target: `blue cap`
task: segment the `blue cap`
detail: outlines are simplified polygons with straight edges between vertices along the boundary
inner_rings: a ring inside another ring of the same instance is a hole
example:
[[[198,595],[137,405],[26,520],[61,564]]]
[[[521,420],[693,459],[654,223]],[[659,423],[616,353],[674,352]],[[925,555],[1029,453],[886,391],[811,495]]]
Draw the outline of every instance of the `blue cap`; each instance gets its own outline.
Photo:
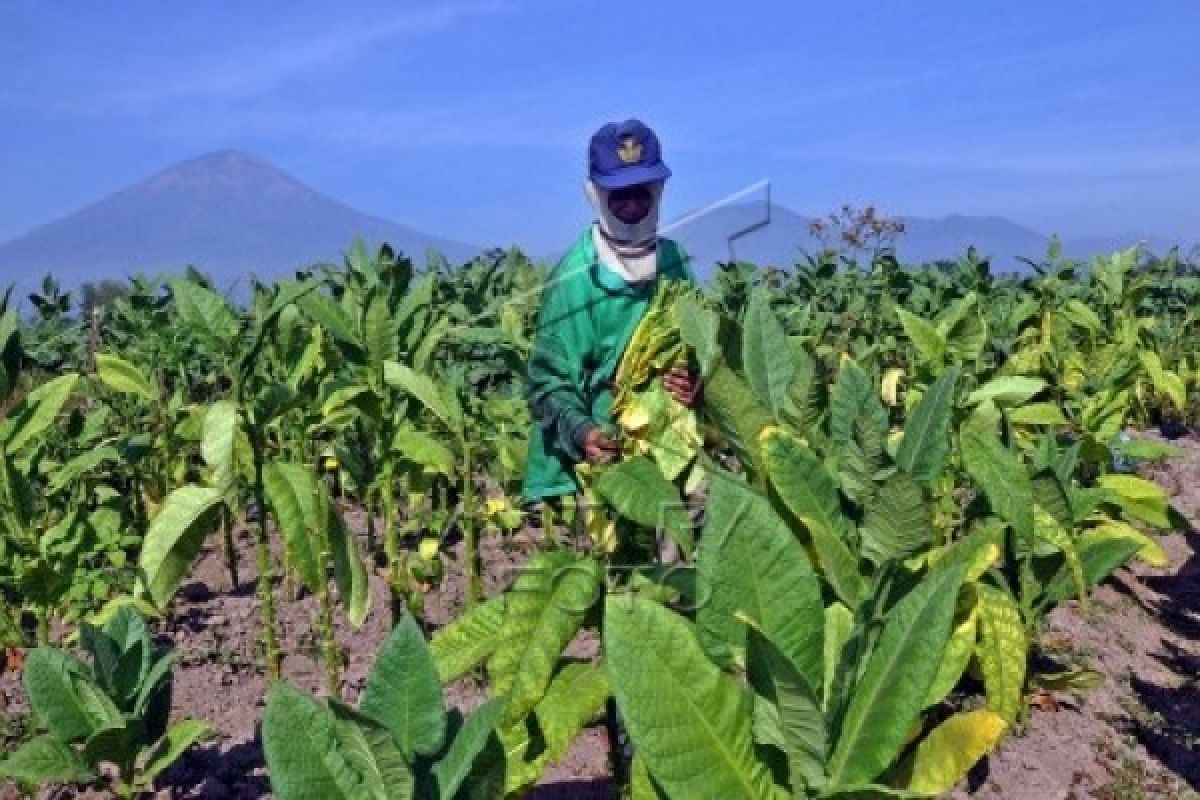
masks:
[[[659,141],[654,132],[640,120],[631,119],[618,123],[608,123],[593,134],[589,146],[589,178],[601,188],[609,190],[618,189],[638,184],[666,180],[672,174],[662,160]]]

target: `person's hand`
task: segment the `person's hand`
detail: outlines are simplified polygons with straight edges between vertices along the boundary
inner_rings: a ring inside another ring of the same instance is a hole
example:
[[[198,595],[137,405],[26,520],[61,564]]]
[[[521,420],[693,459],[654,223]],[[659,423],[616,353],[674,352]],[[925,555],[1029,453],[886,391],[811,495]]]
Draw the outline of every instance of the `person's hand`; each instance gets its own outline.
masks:
[[[605,433],[599,426],[590,428],[584,437],[584,456],[589,463],[596,464],[606,464],[613,460],[618,454],[618,446],[616,441]]]
[[[701,383],[698,377],[688,369],[680,367],[675,367],[666,372],[663,377],[664,386],[674,399],[686,407],[693,407],[699,398],[701,390]]]

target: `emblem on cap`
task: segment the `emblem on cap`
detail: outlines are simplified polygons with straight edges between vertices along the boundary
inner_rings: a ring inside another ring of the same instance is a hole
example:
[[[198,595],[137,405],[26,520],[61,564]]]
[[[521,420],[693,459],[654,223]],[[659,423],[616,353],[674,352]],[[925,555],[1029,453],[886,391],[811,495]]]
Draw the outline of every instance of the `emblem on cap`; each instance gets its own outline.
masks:
[[[630,164],[638,162],[641,158],[642,154],[642,145],[632,136],[624,137],[620,146],[617,151],[618,158],[625,164]]]

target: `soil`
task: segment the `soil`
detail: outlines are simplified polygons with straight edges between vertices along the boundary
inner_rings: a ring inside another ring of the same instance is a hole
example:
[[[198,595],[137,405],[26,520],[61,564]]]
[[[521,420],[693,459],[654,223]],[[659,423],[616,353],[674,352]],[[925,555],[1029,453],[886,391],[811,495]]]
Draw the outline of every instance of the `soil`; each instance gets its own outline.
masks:
[[[1200,798],[1200,579],[1200,439],[1172,441],[1185,455],[1143,471],[1169,491],[1180,529],[1159,539],[1170,558],[1170,568],[1160,571],[1138,563],[1121,570],[1097,590],[1086,615],[1072,602],[1052,613],[1042,643],[1044,649],[1103,673],[1105,685],[1085,693],[1060,692],[1042,699],[1025,724],[975,770],[953,796],[1021,800],[1178,800]],[[247,800],[271,797],[258,734],[266,683],[262,670],[251,532],[242,528],[235,533],[240,568],[239,583],[232,587],[215,539],[203,551],[177,601],[172,618],[157,627],[164,644],[170,643],[181,656],[175,675],[173,719],[187,716],[205,719],[222,732],[218,739],[195,747],[158,780],[157,798]],[[532,800],[586,800],[610,797],[607,739],[600,725],[585,730],[562,763],[552,766],[528,796]],[[324,672],[312,633],[318,605],[314,596],[286,599],[281,584],[276,591],[285,679],[316,694],[323,694]],[[338,641],[344,655],[342,699],[355,702],[390,620],[384,578],[373,576],[372,612],[359,630],[337,619]],[[488,596],[502,591],[543,538],[535,523],[512,536],[485,536],[482,547]],[[426,597],[425,617],[434,627],[460,614],[465,600],[460,546],[450,554],[445,580]],[[0,674],[0,720],[18,724],[27,709],[16,672]],[[448,702],[466,712],[484,701],[483,686],[465,679],[448,687]],[[104,792],[47,788],[38,798],[106,798]],[[596,641],[582,635],[571,647],[572,655],[586,657],[596,653]],[[352,530],[365,531],[367,522],[361,510],[345,510]],[[0,790],[0,800],[22,796],[10,787]],[[0,725],[0,741],[11,734]]]

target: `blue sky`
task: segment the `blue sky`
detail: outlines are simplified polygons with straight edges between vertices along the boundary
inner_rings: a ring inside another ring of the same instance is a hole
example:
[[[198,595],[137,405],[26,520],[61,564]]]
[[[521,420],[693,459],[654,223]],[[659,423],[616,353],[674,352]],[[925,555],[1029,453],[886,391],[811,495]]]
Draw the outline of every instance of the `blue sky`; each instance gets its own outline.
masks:
[[[828,211],[845,202],[872,203],[896,215],[998,214],[1047,232],[1073,236],[1137,232],[1200,240],[1200,92],[1195,57],[1200,5],[1193,0],[1146,2],[944,0],[919,2],[579,2],[575,0],[449,0],[438,2],[165,3],[160,0],[123,0],[119,3],[0,0],[0,242],[185,158],[224,147],[244,148],[356,208],[420,228],[480,244],[517,242],[535,250],[561,246],[589,217],[581,189],[586,136],[606,120],[638,115],[658,129],[675,176],[667,190],[667,216],[700,206],[761,178],[771,179],[775,199],[806,214]]]

